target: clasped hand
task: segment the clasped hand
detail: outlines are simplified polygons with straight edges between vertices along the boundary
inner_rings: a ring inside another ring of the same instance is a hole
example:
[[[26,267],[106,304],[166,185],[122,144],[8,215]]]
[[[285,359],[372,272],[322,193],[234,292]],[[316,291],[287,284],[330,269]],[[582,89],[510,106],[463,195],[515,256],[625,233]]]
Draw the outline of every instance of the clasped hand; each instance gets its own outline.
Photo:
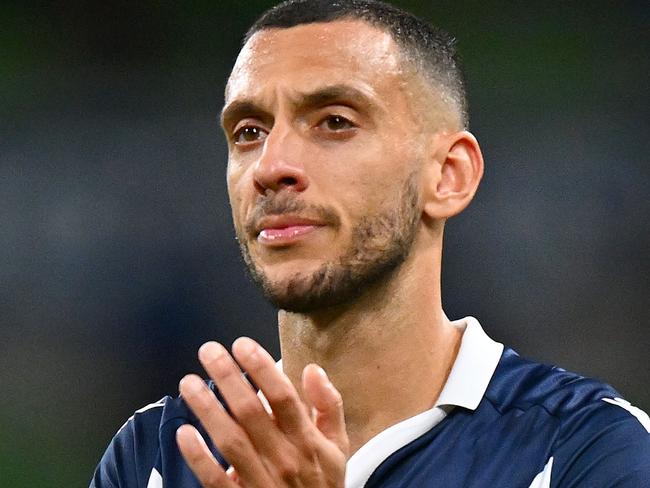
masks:
[[[188,375],[182,379],[179,387],[181,395],[205,428],[212,441],[232,467],[226,472],[212,454],[198,431],[188,423],[177,430],[177,443],[186,461],[204,487],[232,488],[241,486],[255,488],[288,487],[344,487],[345,468],[349,447],[345,426],[341,396],[331,383],[321,368],[313,364],[307,366],[302,373],[303,401],[289,379],[277,367],[271,356],[253,340],[241,337],[233,344],[232,351],[237,364],[224,347],[215,342],[206,343],[199,349],[199,358],[206,371],[214,381],[230,410],[230,415],[198,375]],[[237,363],[247,372],[252,382],[259,386],[272,411],[268,412],[258,396],[241,372]]]

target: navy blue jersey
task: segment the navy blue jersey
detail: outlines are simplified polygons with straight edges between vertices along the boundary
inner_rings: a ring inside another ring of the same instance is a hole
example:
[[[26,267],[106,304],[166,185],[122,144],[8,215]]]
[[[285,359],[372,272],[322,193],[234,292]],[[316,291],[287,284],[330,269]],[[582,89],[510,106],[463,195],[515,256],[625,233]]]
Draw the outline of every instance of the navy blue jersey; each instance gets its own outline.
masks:
[[[650,488],[650,421],[645,413],[624,401],[612,387],[558,368],[527,360],[485,336],[478,323],[471,323],[464,335],[458,359],[434,409],[400,423],[379,434],[353,455],[348,465],[345,488],[508,487],[536,488],[559,487],[609,487]],[[190,488],[200,486],[181,456],[175,441],[175,430],[184,423],[191,423],[204,433],[196,418],[180,398],[167,397],[138,411],[117,433],[105,453],[94,475],[91,488],[126,487],[158,488],[164,486]],[[227,463],[211,445],[216,458],[227,468]],[[494,356],[494,365],[489,368],[490,356]]]

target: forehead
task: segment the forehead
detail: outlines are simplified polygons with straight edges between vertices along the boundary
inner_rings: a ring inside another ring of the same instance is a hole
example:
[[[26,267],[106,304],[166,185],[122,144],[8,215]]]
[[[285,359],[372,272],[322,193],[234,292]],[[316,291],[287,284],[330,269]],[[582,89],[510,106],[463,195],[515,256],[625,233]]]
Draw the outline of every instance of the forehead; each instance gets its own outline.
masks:
[[[351,84],[364,91],[377,92],[398,88],[406,79],[398,48],[390,35],[362,21],[352,20],[342,20],[325,23],[306,24],[284,29],[269,29],[258,32],[246,43],[238,57],[228,82],[226,93],[226,103],[239,97],[252,98],[271,96],[273,91],[282,90],[301,92],[309,92],[323,85]]]

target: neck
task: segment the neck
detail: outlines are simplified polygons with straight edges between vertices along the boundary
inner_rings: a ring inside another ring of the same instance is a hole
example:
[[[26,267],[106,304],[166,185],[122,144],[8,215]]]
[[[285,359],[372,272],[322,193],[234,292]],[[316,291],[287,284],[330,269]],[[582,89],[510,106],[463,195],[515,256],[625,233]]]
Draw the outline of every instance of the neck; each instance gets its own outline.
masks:
[[[462,333],[449,324],[441,308],[440,291],[440,255],[414,252],[390,278],[367,289],[361,297],[352,303],[307,315],[281,311],[279,315],[280,339],[284,371],[299,389],[302,370],[308,363],[316,363],[323,367],[343,398],[347,431],[353,453],[375,435],[391,425],[429,409],[433,406],[445,382],[457,353]]]

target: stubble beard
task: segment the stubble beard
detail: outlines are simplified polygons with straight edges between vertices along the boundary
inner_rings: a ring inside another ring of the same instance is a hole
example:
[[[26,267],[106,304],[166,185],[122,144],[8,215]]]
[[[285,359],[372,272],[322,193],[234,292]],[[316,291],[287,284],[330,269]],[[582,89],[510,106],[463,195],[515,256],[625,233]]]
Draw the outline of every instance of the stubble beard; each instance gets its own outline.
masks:
[[[418,194],[415,175],[413,174],[405,181],[396,206],[374,215],[367,216],[360,220],[353,230],[349,246],[336,261],[325,262],[317,270],[307,273],[296,273],[283,281],[271,281],[268,277],[252,258],[246,239],[238,231],[238,239],[242,255],[250,276],[261,288],[266,298],[277,308],[296,313],[309,313],[352,302],[359,297],[371,286],[389,278],[393,273],[408,257],[414,242],[419,221]],[[279,206],[288,207],[303,207],[299,205],[284,202]],[[326,214],[326,210],[313,207],[315,211]]]

